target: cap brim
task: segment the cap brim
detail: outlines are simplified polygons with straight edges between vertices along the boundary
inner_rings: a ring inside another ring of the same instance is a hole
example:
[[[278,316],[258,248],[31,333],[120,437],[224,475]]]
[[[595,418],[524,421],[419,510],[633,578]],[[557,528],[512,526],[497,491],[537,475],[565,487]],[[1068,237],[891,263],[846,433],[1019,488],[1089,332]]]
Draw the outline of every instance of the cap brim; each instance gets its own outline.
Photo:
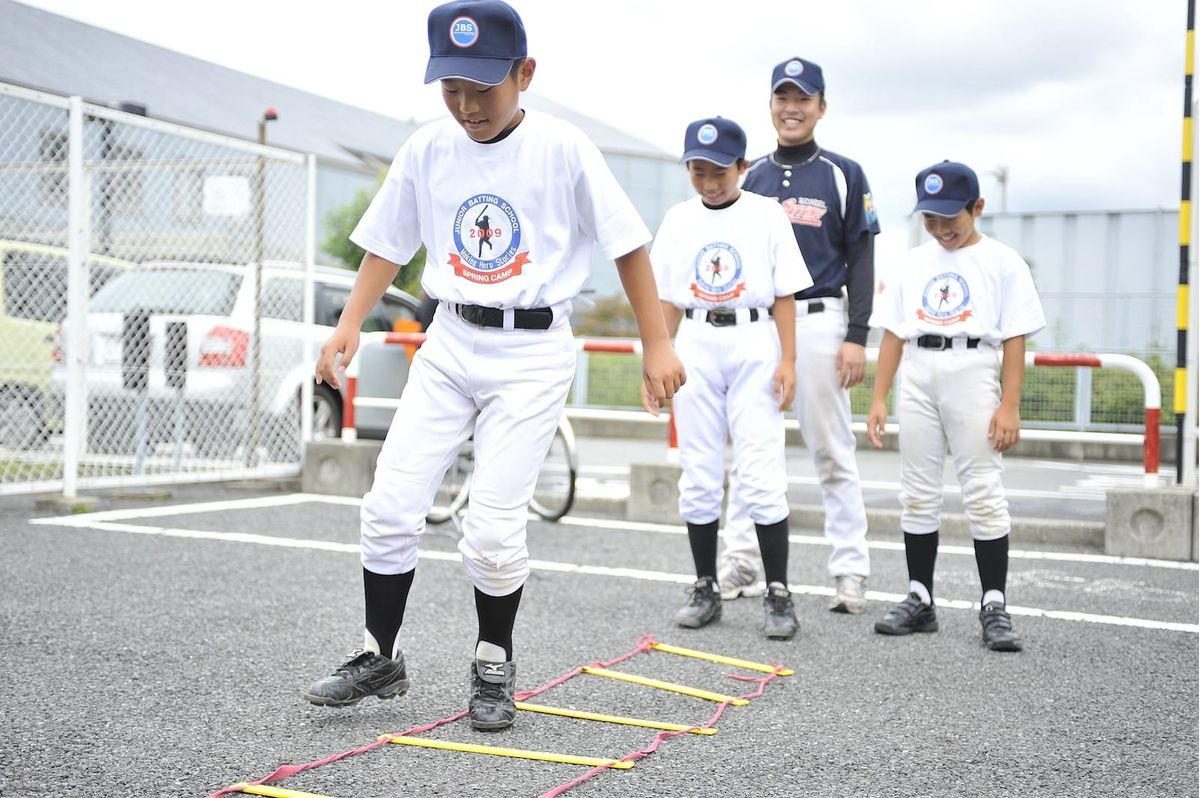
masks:
[[[681,159],[685,164],[689,161],[698,159],[708,161],[722,167],[726,167],[733,164],[738,160],[738,156],[728,154],[707,149],[697,148],[685,152]]]
[[[810,95],[814,95],[820,93],[813,85],[791,77],[785,77],[775,82],[772,88],[772,92],[776,90],[782,85],[786,83],[790,83],[796,86],[804,93]]]
[[[954,217],[966,209],[968,202],[964,200],[950,199],[927,199],[917,203],[913,213],[926,213],[947,218]]]
[[[463,79],[489,86],[499,85],[506,79],[514,62],[521,59],[510,59],[452,56],[442,56],[429,58],[425,79],[425,84],[444,79]]]

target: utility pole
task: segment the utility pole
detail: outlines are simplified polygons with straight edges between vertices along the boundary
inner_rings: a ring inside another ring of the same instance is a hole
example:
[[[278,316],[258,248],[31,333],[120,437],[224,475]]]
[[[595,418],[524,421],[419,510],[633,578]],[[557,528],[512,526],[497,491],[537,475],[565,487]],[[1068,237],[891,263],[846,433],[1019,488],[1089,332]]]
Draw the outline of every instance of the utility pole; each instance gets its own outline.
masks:
[[[1009,176],[1009,170],[1007,166],[1000,165],[986,173],[995,177],[1000,189],[999,212],[1003,213],[1007,212],[1007,188]]]
[[[254,199],[255,203],[254,214],[255,232],[253,265],[254,271],[254,313],[251,350],[252,354],[250,410],[246,451],[244,461],[248,468],[257,466],[261,421],[261,401],[260,397],[261,371],[262,270],[265,251],[264,236],[265,196],[265,158],[261,153],[257,156]],[[266,146],[266,125],[278,118],[277,111],[274,107],[267,107],[258,123],[258,144]]]

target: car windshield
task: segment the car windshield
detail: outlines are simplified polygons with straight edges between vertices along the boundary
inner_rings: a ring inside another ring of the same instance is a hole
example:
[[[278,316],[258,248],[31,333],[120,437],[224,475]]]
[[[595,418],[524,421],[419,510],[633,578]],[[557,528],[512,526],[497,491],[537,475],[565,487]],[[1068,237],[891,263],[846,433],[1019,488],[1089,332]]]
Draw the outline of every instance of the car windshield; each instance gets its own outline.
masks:
[[[106,284],[90,301],[90,312],[124,313],[136,310],[152,310],[161,313],[225,316],[232,314],[241,278],[238,274],[215,270],[136,270],[121,274]]]

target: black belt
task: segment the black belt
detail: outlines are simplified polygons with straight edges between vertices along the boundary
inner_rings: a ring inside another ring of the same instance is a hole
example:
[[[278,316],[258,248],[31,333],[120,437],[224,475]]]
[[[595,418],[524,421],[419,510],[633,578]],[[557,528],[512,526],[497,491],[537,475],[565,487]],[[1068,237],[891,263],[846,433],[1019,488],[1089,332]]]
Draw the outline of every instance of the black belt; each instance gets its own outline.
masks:
[[[954,342],[956,338],[930,334],[917,337],[917,346],[921,348],[937,350],[941,351],[953,348]],[[971,349],[976,349],[980,342],[980,338],[966,338],[966,348]]]
[[[504,316],[506,311],[502,309],[472,305],[463,305],[453,304],[454,312],[467,322],[478,326],[498,328],[504,328]],[[544,330],[551,328],[554,316],[552,308],[520,309],[513,310],[513,329]]]
[[[689,308],[684,310],[687,318],[692,319],[698,318],[714,326],[720,327],[737,325],[738,321],[736,310],[730,309],[716,309],[705,312],[696,308]],[[756,322],[760,318],[773,317],[773,309],[766,309],[750,308],[749,313],[749,322]]]

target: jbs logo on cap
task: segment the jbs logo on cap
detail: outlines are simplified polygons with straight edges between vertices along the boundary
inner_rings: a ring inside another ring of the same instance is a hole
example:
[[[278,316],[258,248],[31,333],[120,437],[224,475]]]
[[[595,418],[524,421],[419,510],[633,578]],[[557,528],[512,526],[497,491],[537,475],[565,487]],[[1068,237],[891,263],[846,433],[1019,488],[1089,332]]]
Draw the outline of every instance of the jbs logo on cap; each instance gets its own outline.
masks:
[[[719,134],[716,127],[711,124],[704,124],[697,130],[697,139],[700,144],[706,145],[710,145],[716,142]]]
[[[785,74],[790,77],[795,77],[803,73],[804,67],[802,63],[796,59],[786,64],[784,71]]]
[[[927,194],[936,194],[940,192],[944,186],[944,182],[940,175],[932,173],[925,178],[924,187]]]
[[[453,20],[450,26],[449,32],[452,43],[461,48],[467,48],[473,46],[479,39],[479,28],[475,20],[467,16],[460,16]]]

